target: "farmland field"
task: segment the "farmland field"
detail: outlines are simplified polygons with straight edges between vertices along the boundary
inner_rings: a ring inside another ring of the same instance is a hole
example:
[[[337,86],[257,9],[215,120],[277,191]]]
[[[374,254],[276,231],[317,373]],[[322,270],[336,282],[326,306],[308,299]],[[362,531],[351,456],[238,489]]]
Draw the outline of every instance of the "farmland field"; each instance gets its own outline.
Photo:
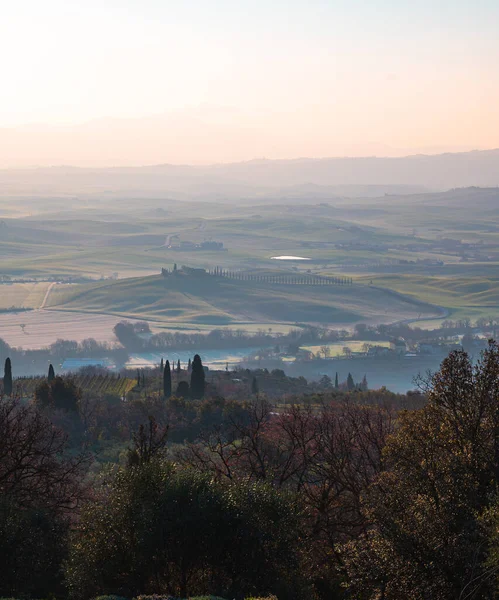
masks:
[[[136,383],[135,379],[123,377],[118,378],[115,374],[103,375],[87,375],[86,374],[73,376],[72,378],[76,385],[89,392],[101,394],[112,394],[122,396],[135,387]],[[23,377],[17,379],[14,384],[17,392],[23,397],[30,398],[34,394],[36,387],[46,378],[34,377]]]
[[[38,283],[1,284],[0,310],[41,307],[50,279],[60,282],[52,288],[45,307],[58,312],[53,315],[12,315],[1,322],[1,332],[20,345],[28,342],[29,335],[18,328],[26,320],[32,329],[36,321],[46,333],[31,334],[38,344],[58,336],[110,338],[109,326],[81,327],[84,312],[97,323],[114,323],[121,318],[147,319],[153,328],[206,331],[222,326],[254,330],[262,328],[280,332],[307,323],[341,328],[362,321],[373,323],[405,321],[433,327],[444,318],[499,316],[499,191],[475,188],[436,193],[371,197],[330,197],[313,188],[293,191],[289,199],[262,196],[225,202],[168,200],[150,197],[138,203],[130,197],[104,196],[87,191],[82,199],[57,197],[44,203],[45,213],[33,198],[19,200],[19,218],[7,218],[0,222],[0,277],[38,279]],[[340,288],[291,287],[228,282],[212,287],[165,286],[158,275],[163,267],[171,269],[174,264],[202,268],[268,272],[353,277],[355,286]],[[309,261],[275,261],[273,256],[299,256]],[[74,327],[63,313],[75,313]],[[221,251],[214,250],[213,241],[224,245]]]
[[[42,304],[50,284],[49,282],[31,282],[27,283],[0,283],[0,310],[5,310],[13,308],[34,309],[39,308]]]
[[[453,319],[470,318],[474,320],[481,317],[497,317],[499,313],[499,278],[487,277],[445,277],[399,274],[395,275],[372,276],[359,278],[360,282],[372,281],[373,285],[391,289],[424,302],[435,303],[445,306],[448,310],[448,316]],[[436,321],[431,321],[432,326],[436,325]]]
[[[364,344],[386,347],[390,346],[389,342],[385,341],[364,341],[360,340],[350,341],[346,342],[330,343],[318,346],[319,345],[308,345],[302,346],[303,349],[311,352],[315,355],[323,356],[323,349],[327,347],[328,357],[339,357],[345,354],[343,350],[346,346],[353,352],[364,352]]]
[[[89,338],[93,338],[100,342],[116,342],[112,329],[120,319],[110,315],[90,315],[85,313],[52,311],[48,310],[32,311],[0,314],[0,338],[13,347],[21,347],[27,349],[37,349],[45,347],[61,338],[79,341]]]

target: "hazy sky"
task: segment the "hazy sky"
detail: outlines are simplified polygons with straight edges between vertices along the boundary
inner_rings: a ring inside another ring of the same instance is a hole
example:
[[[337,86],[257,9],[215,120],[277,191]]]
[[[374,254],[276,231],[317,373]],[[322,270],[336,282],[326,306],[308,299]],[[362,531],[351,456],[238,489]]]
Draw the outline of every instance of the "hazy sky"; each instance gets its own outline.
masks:
[[[2,82],[0,97],[0,127],[9,128],[32,123],[57,126],[56,134],[45,150],[40,136],[30,149],[30,136],[11,138],[11,132],[0,131],[0,163],[8,153],[8,145],[12,144],[14,161],[38,162],[67,160],[77,163],[80,155],[70,139],[73,126],[103,118],[141,118],[130,125],[117,122],[99,121],[77,128],[77,134],[107,140],[107,156],[101,157],[99,143],[93,150],[96,159],[119,162],[203,162],[260,157],[321,156],[343,154],[388,154],[392,149],[454,149],[499,147],[499,0],[286,0],[0,0],[0,47]],[[136,150],[112,147],[111,132],[124,126],[123,141],[134,139]],[[160,123],[154,140],[152,119],[146,119],[142,136],[143,117],[156,116]],[[174,141],[185,129],[186,138],[176,154]],[[84,160],[92,161],[91,151],[87,148]],[[63,124],[64,143],[57,141]],[[168,138],[162,145],[159,132]],[[220,139],[204,140],[210,134]]]

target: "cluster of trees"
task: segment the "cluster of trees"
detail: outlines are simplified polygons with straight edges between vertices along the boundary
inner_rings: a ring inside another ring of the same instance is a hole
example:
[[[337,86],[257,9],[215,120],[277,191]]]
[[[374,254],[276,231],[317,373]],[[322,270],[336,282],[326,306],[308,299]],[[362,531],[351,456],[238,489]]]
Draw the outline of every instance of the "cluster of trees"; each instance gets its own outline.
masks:
[[[443,362],[441,370],[427,382],[427,404],[419,410],[396,414],[387,407],[351,405],[322,407],[321,413],[297,407],[269,419],[264,406],[255,411],[249,425],[233,421],[184,450],[184,460],[192,467],[208,471],[220,478],[269,481],[274,487],[294,490],[305,504],[310,521],[306,525],[307,545],[320,582],[310,573],[315,590],[336,584],[348,591],[346,596],[360,599],[495,598],[497,593],[499,502],[499,348],[492,343],[476,365],[463,351],[455,351]],[[335,594],[333,585],[327,594]],[[345,597],[338,590],[335,597]]]
[[[459,330],[474,328],[478,328],[485,329],[483,328],[494,329],[499,327],[499,320],[497,317],[493,317],[481,317],[473,321],[469,318],[465,318],[456,320],[447,319],[443,321],[441,325],[442,329],[461,329]]]
[[[440,370],[423,383],[423,407],[401,411],[402,398],[386,391],[337,390],[296,398],[285,406],[272,404],[259,392],[229,401],[219,397],[200,398],[202,363],[196,356],[191,365],[190,398],[177,398],[168,387],[146,397],[134,391],[127,401],[89,398],[83,389],[71,403],[71,385],[51,372],[31,403],[4,395],[0,400],[0,595],[12,597],[66,595],[82,600],[104,594],[123,595],[160,594],[184,597],[206,593],[239,600],[250,595],[274,594],[282,600],[300,598],[378,600],[476,599],[493,600],[499,593],[499,347],[492,342],[477,363],[463,351],[454,351],[444,360]],[[248,382],[264,382],[263,374],[248,373]],[[108,444],[117,442],[121,449],[111,457]],[[157,379],[165,380],[166,362]],[[67,389],[62,395],[60,379]]]
[[[47,597],[52,594],[62,595],[66,588],[61,567],[67,555],[67,535],[71,518],[83,497],[83,489],[80,482],[88,469],[89,456],[82,452],[68,453],[68,435],[52,424],[51,420],[33,405],[25,405],[16,398],[4,397],[0,401],[0,563],[0,595],[17,596]]]
[[[290,498],[263,484],[216,482],[209,476],[196,471],[179,469],[169,462],[157,460],[154,455],[140,464],[120,468],[105,486],[96,490],[96,498],[85,506],[78,525],[72,536],[67,573],[68,586],[73,597],[85,599],[104,593],[133,597],[144,592],[170,594],[184,598],[207,590],[227,598],[242,598],[268,589],[293,595],[290,584],[299,580],[299,566],[297,550],[299,543],[299,509]]]
[[[365,324],[357,324],[353,333],[343,330],[332,330],[327,327],[315,327],[301,324],[299,328],[292,329],[286,334],[266,330],[261,330],[255,333],[225,328],[215,329],[206,334],[173,332],[152,333],[147,322],[132,322],[125,321],[118,323],[113,330],[120,344],[101,343],[91,338],[79,342],[60,339],[46,348],[34,350],[21,350],[10,347],[4,340],[0,339],[0,361],[4,361],[6,357],[10,357],[24,374],[37,374],[44,371],[48,362],[61,363],[68,358],[108,358],[119,366],[124,365],[129,358],[130,352],[154,352],[175,348],[176,350],[254,347],[264,348],[273,347],[285,349],[289,354],[297,354],[301,346],[325,344],[342,340],[359,340],[376,341],[402,337],[411,343],[430,339],[435,340],[444,340],[454,335],[470,333],[474,326],[495,333],[499,327],[498,320],[491,317],[479,319],[474,323],[468,319],[457,321],[444,320],[441,327],[430,332],[404,324],[369,326]]]
[[[360,383],[355,383],[354,379],[351,373],[348,373],[346,381],[340,383],[337,371],[335,375],[334,386],[334,390],[345,390],[350,392],[355,390],[364,391],[368,391],[368,384],[366,375],[365,374]],[[326,389],[332,388],[333,384],[332,380],[328,375],[324,375],[319,382],[322,387]]]
[[[156,334],[152,334],[147,323],[132,323],[125,320],[115,325],[113,330],[120,343],[130,352],[160,351],[169,349],[182,350],[209,348],[210,349],[275,345],[277,339],[282,342],[295,341],[300,337],[300,329],[286,335],[273,333],[271,329],[266,331],[262,330],[255,333],[249,333],[241,329],[235,330],[227,328],[218,328],[206,333],[161,332]],[[310,341],[314,336],[307,333],[303,340]]]
[[[197,353],[191,362],[190,358],[187,369],[190,374],[190,384],[183,380],[178,382],[176,393],[175,395],[180,398],[203,399],[205,392],[205,371],[200,357]],[[163,387],[163,396],[168,400],[172,395],[172,375],[169,360],[163,365],[163,360],[162,358],[160,369],[162,371]],[[177,371],[179,374],[181,370],[180,359],[177,364]]]
[[[26,350],[13,348],[0,338],[0,361],[4,362],[8,356],[17,364],[17,370],[25,375],[45,372],[48,361],[59,364],[68,358],[98,358],[107,357],[117,365],[122,365],[129,359],[129,352],[123,347],[115,344],[101,343],[92,338],[87,339],[80,342],[60,339],[46,348],[31,350]]]
[[[440,327],[430,330],[412,327],[405,323],[383,324],[372,326],[361,323],[355,326],[351,339],[356,340],[366,340],[370,341],[383,340],[394,338],[403,338],[412,342],[418,342],[424,340],[444,340],[456,335],[463,334],[468,334],[474,328],[485,330],[494,335],[499,327],[499,319],[490,317],[488,318],[480,318],[473,322],[471,319],[467,318],[455,321],[447,319],[442,322]],[[346,339],[347,335],[341,338]]]
[[[409,339],[422,339],[428,336],[428,331],[416,328],[412,328],[405,324],[370,326],[363,324],[357,324],[353,333],[346,330],[335,330],[328,327],[316,327],[303,324],[298,328],[294,328],[285,334],[268,330],[261,330],[255,333],[250,333],[241,329],[218,328],[206,333],[163,332],[153,335],[146,322],[134,322],[122,321],[115,326],[113,331],[124,348],[131,352],[155,351],[172,348],[179,350],[186,350],[194,348],[207,348],[211,349],[241,347],[262,347],[285,348],[292,354],[296,354],[301,345],[311,345],[330,342],[335,342],[348,339],[357,340],[384,340],[396,337],[405,337]],[[439,335],[440,330],[436,330],[432,334]],[[446,336],[450,333],[446,331],[441,334]]]

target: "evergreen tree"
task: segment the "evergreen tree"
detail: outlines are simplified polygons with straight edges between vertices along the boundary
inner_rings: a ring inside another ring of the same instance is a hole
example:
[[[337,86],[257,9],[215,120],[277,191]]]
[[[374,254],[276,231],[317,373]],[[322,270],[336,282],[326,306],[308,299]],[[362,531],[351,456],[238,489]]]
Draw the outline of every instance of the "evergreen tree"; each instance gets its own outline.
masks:
[[[188,382],[184,381],[180,381],[177,387],[176,394],[175,394],[177,398],[188,398],[190,390],[189,391],[189,386]]]
[[[172,389],[171,372],[169,360],[166,360],[166,362],[163,373],[163,394],[166,399],[170,398],[171,396]]]
[[[178,359],[177,364],[177,373],[180,373],[181,371],[181,366],[180,359]]]
[[[54,408],[68,411],[77,412],[81,396],[81,391],[71,379],[64,379],[58,375],[49,385],[50,403]]]
[[[338,372],[336,372],[335,381],[335,389],[339,389],[339,385]]]
[[[137,370],[137,386],[140,386],[141,384],[141,379],[140,370]]]
[[[48,383],[51,383],[54,379],[55,378],[55,374],[54,369],[52,364],[49,365],[48,376]]]
[[[364,376],[361,383],[361,390],[363,391],[367,391],[368,389],[368,384],[366,375],[364,375]]]
[[[203,398],[205,390],[205,373],[200,356],[196,354],[192,362],[191,381],[191,386],[190,384],[192,398],[197,399]]]
[[[161,372],[163,372],[164,368],[164,361],[162,356],[160,366]]]
[[[189,358],[188,363],[188,372],[191,372],[192,365],[191,362],[191,358]]]
[[[253,377],[251,391],[253,395],[257,395],[259,392],[258,384],[257,381],[256,377]]]
[[[5,359],[3,386],[4,384],[4,392],[7,396],[11,396],[13,388],[12,377],[11,359],[9,357]]]
[[[348,373],[347,382],[347,387],[348,391],[351,391],[355,389],[355,384],[352,376],[351,373]]]

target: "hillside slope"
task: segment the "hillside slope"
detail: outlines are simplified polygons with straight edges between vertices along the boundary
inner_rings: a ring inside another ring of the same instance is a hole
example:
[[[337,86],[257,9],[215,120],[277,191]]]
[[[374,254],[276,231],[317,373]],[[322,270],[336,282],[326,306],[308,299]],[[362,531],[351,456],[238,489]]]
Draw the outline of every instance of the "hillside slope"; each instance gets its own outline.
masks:
[[[372,281],[375,286],[382,286],[423,302],[443,304],[448,310],[450,318],[455,319],[470,318],[474,320],[481,317],[490,318],[496,318],[499,310],[499,279],[487,277],[453,277],[414,275],[397,275],[383,274],[378,275],[359,277],[357,281],[365,283]]]
[[[242,323],[314,323],[349,324],[362,321],[374,323],[438,316],[440,311],[434,306],[365,285],[341,286],[290,285],[249,282],[209,276],[183,276],[173,277],[152,276],[80,285],[61,285],[54,288],[49,299],[48,308],[114,314],[170,322],[212,325],[226,325]]]

